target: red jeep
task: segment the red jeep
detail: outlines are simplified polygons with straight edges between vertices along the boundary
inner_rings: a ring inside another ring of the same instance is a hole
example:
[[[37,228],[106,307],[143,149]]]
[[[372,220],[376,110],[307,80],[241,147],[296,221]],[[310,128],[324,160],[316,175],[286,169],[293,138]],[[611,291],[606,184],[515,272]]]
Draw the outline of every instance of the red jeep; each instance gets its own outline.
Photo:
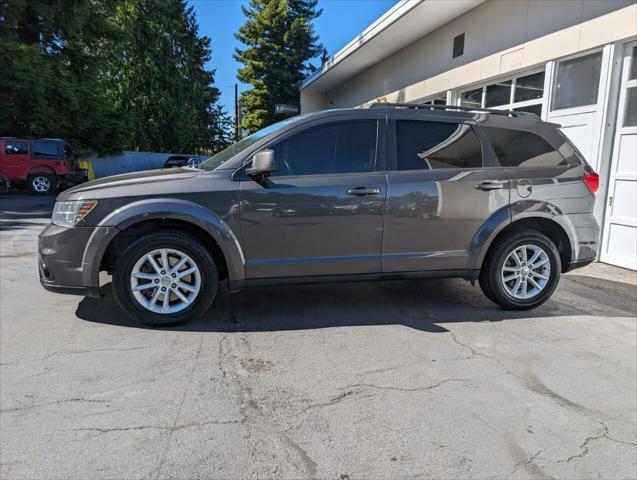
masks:
[[[0,137],[0,175],[6,178],[11,185],[28,185],[32,193],[40,195],[53,194],[59,186],[67,186],[80,182],[70,146],[61,139],[22,139],[7,137]]]

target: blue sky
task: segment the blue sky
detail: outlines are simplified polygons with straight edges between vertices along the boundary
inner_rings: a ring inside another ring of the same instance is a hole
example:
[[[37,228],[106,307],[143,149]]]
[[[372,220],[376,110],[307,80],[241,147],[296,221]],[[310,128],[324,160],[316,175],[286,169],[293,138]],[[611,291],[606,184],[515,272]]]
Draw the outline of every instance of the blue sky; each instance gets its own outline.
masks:
[[[221,92],[221,102],[229,113],[233,116],[233,86],[236,81],[236,72],[239,65],[233,59],[234,48],[239,45],[233,35],[245,21],[240,6],[248,1],[234,0],[190,0],[189,2],[195,9],[201,34],[212,37],[212,59],[207,67],[216,70],[215,85]],[[326,47],[329,55],[333,55],[370,24],[395,4],[397,0],[319,0],[319,7],[323,9],[323,15],[315,21],[315,30]]]

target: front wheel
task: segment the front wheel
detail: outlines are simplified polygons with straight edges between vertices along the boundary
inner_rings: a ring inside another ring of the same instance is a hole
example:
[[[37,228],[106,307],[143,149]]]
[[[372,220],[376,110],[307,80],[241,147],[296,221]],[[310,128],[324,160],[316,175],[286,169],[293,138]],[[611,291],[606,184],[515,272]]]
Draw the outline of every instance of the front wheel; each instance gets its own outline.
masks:
[[[113,280],[115,299],[122,309],[135,319],[152,326],[165,326],[183,323],[202,315],[210,308],[216,296],[218,287],[218,271],[215,262],[207,248],[197,239],[189,235],[176,231],[164,231],[149,234],[130,243],[119,256],[114,269]]]
[[[512,234],[499,241],[492,249],[485,260],[479,279],[480,286],[487,297],[505,309],[514,310],[523,310],[535,308],[543,303],[551,296],[558,284],[561,270],[561,261],[559,253],[553,242],[543,234],[533,231],[520,231]]]
[[[35,174],[29,177],[29,187],[32,194],[39,195],[48,195],[54,193],[55,187],[55,176],[48,174]]]

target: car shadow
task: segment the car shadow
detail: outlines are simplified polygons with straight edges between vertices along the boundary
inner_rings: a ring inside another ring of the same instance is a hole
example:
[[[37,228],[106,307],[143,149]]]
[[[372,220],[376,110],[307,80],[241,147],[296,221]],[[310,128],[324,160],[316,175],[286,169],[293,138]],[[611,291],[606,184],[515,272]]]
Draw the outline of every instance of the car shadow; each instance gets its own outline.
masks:
[[[449,331],[442,325],[463,322],[497,322],[510,320],[580,315],[609,315],[609,309],[621,316],[633,316],[637,303],[634,285],[605,281],[607,288],[623,289],[623,296],[629,300],[618,311],[615,299],[599,289],[591,277],[577,277],[577,284],[571,281],[572,276],[567,276],[560,286],[567,294],[571,287],[583,291],[588,296],[594,294],[587,289],[599,292],[596,302],[601,302],[594,310],[584,311],[582,307],[559,300],[554,297],[538,308],[530,311],[504,311],[488,300],[477,286],[473,288],[467,282],[457,279],[434,279],[372,283],[353,283],[251,288],[234,294],[222,287],[212,308],[201,318],[183,325],[165,328],[169,330],[215,332],[306,330],[333,327],[385,325],[403,325],[417,330],[434,333]],[[87,321],[126,327],[149,328],[129,318],[115,303],[110,282],[103,287],[104,298],[85,298],[78,304],[76,316]]]

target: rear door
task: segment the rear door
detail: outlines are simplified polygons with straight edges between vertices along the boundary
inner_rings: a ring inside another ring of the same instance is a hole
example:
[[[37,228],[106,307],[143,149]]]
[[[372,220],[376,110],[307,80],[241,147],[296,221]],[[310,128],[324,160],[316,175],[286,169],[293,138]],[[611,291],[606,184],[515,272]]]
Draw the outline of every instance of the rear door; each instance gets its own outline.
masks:
[[[386,213],[383,243],[383,272],[435,270],[463,270],[472,267],[468,264],[470,248],[478,229],[498,210],[505,222],[507,218],[509,197],[506,174],[503,168],[493,165],[493,157],[483,155],[483,143],[471,124],[460,121],[432,119],[416,119],[408,113],[396,112],[390,115],[388,186]]]
[[[307,127],[302,127],[265,146],[274,150],[279,170],[267,178],[259,181],[242,176],[240,190],[241,204],[240,208],[242,240],[246,259],[246,275],[248,279],[263,278],[370,273],[380,272],[383,218],[386,190],[384,167],[384,116],[369,113],[375,118],[332,121]]]

